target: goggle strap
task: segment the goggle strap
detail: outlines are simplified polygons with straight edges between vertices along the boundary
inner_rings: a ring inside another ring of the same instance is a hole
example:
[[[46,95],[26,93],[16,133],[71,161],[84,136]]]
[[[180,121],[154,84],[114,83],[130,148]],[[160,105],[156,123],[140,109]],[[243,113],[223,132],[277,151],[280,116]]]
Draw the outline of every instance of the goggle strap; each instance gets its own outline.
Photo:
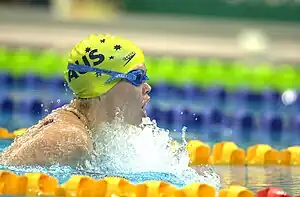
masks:
[[[109,78],[105,83],[109,83],[114,80],[118,78],[120,78],[127,79],[127,75],[122,73],[118,73],[120,74],[117,74]]]
[[[124,74],[122,73],[118,73],[120,72],[106,70],[102,69],[94,68],[89,66],[83,65],[69,64],[68,67],[69,70],[71,70],[79,72],[95,72],[100,74],[104,74],[103,73],[111,76],[120,74]]]

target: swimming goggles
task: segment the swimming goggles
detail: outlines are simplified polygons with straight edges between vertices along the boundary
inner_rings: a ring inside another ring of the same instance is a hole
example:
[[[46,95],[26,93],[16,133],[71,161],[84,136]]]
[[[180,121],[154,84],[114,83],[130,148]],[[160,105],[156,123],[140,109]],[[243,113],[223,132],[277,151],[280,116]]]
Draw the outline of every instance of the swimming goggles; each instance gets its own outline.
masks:
[[[125,79],[129,82],[135,86],[139,86],[149,79],[146,74],[144,70],[140,69],[137,69],[130,71],[126,74],[114,71],[106,70],[92,67],[84,65],[70,64],[68,65],[68,69],[74,71],[78,72],[82,74],[88,72],[94,72],[98,75],[96,76],[102,76],[100,75],[105,74],[111,76],[105,83],[109,83],[114,80],[117,79]]]

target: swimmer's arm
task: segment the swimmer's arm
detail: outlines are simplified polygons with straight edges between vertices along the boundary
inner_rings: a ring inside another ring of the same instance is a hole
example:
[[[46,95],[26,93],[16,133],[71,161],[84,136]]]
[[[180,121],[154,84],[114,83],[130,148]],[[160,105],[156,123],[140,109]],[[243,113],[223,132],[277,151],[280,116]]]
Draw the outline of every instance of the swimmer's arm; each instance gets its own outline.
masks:
[[[80,130],[76,130],[72,129],[72,131],[61,130],[53,132],[53,130],[48,132],[47,131],[43,132],[44,134],[37,137],[31,140],[20,148],[13,157],[10,157],[7,163],[13,165],[27,165],[36,164],[41,165],[58,164],[69,164],[77,161],[83,156],[88,153],[88,136],[84,132]]]

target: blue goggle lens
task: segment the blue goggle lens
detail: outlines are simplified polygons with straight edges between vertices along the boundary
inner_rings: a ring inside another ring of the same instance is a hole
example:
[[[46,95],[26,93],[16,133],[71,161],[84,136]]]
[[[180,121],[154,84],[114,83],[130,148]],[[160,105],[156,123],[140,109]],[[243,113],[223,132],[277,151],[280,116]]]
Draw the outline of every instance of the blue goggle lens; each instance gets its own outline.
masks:
[[[133,85],[138,86],[142,84],[146,81],[150,79],[146,76],[146,75],[144,70],[138,69],[137,70],[133,70],[128,73],[127,74],[128,77],[125,79],[128,81],[133,84]]]

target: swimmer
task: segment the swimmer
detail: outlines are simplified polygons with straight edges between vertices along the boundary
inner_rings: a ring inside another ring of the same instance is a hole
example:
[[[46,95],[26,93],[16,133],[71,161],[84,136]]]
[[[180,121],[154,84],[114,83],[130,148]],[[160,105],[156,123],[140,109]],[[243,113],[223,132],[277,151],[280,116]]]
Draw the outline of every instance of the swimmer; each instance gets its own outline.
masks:
[[[74,97],[70,103],[60,108],[56,109],[35,125],[27,129],[25,133],[15,139],[11,146],[4,150],[0,157],[2,164],[17,165],[50,165],[52,164],[71,165],[79,161],[91,153],[93,149],[93,138],[95,132],[99,130],[98,126],[104,123],[113,121],[116,117],[117,109],[121,111],[125,122],[131,125],[139,125],[143,117],[147,116],[145,108],[150,99],[149,94],[151,87],[147,83],[146,67],[144,63],[144,54],[140,48],[128,40],[108,35],[92,35],[79,42],[69,54],[68,64],[68,68],[65,73],[65,79],[69,87],[73,91]]]

